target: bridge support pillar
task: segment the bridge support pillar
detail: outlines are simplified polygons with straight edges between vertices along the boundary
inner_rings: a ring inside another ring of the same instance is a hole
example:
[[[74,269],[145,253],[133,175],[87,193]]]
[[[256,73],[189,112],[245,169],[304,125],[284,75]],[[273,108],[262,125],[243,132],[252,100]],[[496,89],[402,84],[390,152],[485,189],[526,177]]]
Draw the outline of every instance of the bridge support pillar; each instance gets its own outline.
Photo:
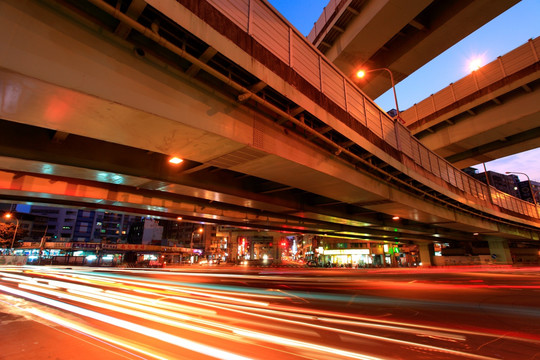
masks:
[[[491,256],[495,264],[513,264],[511,253],[509,248],[508,241],[504,239],[491,239],[493,240],[488,240],[489,248]]]
[[[432,243],[423,243],[423,242],[417,244],[419,249],[420,261],[422,265],[422,267],[428,267],[433,265],[432,260],[433,255],[434,257],[434,244]]]
[[[238,249],[239,242],[238,241],[238,236],[239,234],[235,232],[228,232],[228,241],[227,248],[228,254],[228,261],[232,263],[236,263],[237,262],[239,258]]]
[[[272,251],[274,264],[278,264],[281,263],[281,249],[280,245],[281,239],[282,238],[281,234],[277,233],[278,234],[273,234],[272,241]]]

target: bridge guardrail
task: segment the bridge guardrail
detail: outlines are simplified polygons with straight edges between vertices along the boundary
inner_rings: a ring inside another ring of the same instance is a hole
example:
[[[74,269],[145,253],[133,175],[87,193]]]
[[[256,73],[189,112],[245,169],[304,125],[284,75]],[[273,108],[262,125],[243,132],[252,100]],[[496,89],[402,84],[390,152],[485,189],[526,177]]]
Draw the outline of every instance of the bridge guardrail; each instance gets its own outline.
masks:
[[[423,125],[422,120],[440,110],[463,99],[468,96],[524,69],[539,61],[540,53],[540,37],[533,39],[493,61],[434,94],[425,99],[406,110],[401,112],[401,117],[408,126],[417,127]]]
[[[18,256],[12,255],[0,255],[0,265],[9,265],[14,266],[12,265],[19,266],[26,265],[28,258],[27,256],[22,256],[16,255]]]
[[[323,31],[327,31],[327,25],[329,21],[336,11],[337,8],[346,3],[350,3],[352,0],[330,0],[326,7],[324,7],[323,11],[315,23],[312,29],[306,38],[312,43],[318,38]]]
[[[527,217],[540,218],[539,214],[534,205],[506,194],[471,177],[456,168],[443,158],[432,152],[415,139],[406,127],[392,119],[370,99],[347,77],[329,61],[301,34],[284,18],[263,0],[208,0],[208,2],[241,28],[278,58],[293,69],[303,78],[356,120],[364,125],[380,138],[407,157],[416,165],[414,170],[437,182],[443,181],[448,189],[463,198],[464,193],[467,200],[483,205],[494,204],[502,208]],[[538,38],[528,45],[536,49],[540,47]],[[412,162],[402,156],[402,164]],[[509,61],[511,69],[518,69],[513,62]],[[459,193],[455,190],[460,189],[463,193]],[[520,54],[524,51],[519,49]]]

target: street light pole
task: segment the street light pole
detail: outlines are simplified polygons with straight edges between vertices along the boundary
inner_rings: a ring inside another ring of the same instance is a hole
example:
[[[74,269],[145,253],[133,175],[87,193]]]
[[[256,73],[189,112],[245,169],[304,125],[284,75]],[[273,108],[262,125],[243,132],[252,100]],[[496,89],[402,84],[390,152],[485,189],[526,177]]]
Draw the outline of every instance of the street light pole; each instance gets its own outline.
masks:
[[[193,263],[193,239],[195,231],[194,230],[191,234],[190,245],[190,263]]]
[[[526,177],[528,181],[529,187],[533,201],[533,203],[536,207],[537,206],[537,202],[536,200],[535,193],[532,186],[531,181],[528,175],[522,172],[506,172],[506,174],[520,174],[526,176]]]
[[[402,122],[402,120],[400,116],[400,112],[399,110],[397,97],[395,88],[395,84],[393,74],[391,70],[387,68],[376,68],[378,69],[362,70],[358,71],[357,73],[357,77],[362,78],[368,73],[376,71],[381,71],[381,70],[385,71],[389,73],[392,87],[395,101],[396,109],[396,119]]]
[[[13,254],[14,248],[14,244],[16,237],[19,225],[19,220],[16,218],[15,217],[16,222],[16,226],[14,234],[11,245],[11,251]]]
[[[48,228],[48,224],[47,223],[46,228],[40,242],[39,255],[38,260],[38,264],[41,265],[41,260],[43,252],[44,245],[45,239],[46,241],[46,236]]]

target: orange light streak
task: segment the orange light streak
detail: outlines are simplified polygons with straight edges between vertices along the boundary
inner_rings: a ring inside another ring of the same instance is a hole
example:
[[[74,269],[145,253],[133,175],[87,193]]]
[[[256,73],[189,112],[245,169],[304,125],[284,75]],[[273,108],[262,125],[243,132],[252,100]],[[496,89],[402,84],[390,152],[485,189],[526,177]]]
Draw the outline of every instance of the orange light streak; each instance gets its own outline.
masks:
[[[208,320],[182,313],[216,317],[217,311],[203,309],[203,307],[238,313],[267,320],[267,329],[281,330],[286,328],[270,324],[274,321],[278,323],[289,324],[304,328],[317,329],[313,332],[286,326],[287,331],[305,335],[317,336],[320,330],[392,343],[407,347],[413,347],[460,357],[481,360],[492,358],[451,349],[357,331],[348,330],[352,327],[359,327],[398,332],[447,341],[457,342],[466,341],[466,334],[496,338],[502,335],[487,332],[448,328],[380,319],[319,310],[312,314],[310,309],[245,299],[247,297],[274,299],[288,299],[295,294],[284,296],[253,294],[224,290],[211,290],[181,286],[165,286],[161,283],[127,280],[109,282],[95,276],[77,275],[73,277],[44,272],[41,274],[58,280],[34,279],[15,274],[6,273],[3,279],[12,282],[23,282],[20,287],[67,299],[155,322],[240,342],[250,342],[255,341],[322,352],[326,358],[332,354],[357,359],[379,359],[364,354],[286,337],[274,335],[268,332],[254,331],[223,323],[223,320],[239,321],[235,318],[220,315],[218,320]],[[98,289],[84,284],[96,284],[156,297],[151,299],[144,297],[110,290]],[[537,344],[540,344],[539,339],[519,337],[517,333],[505,334],[505,338]],[[436,285],[450,289],[458,287],[492,287],[475,282],[462,285]],[[193,304],[194,306],[181,305],[168,299]],[[67,289],[68,294],[55,289]],[[188,321],[199,325],[184,324]],[[342,329],[338,326],[343,325],[347,327]],[[185,321],[181,323],[175,320]]]
[[[0,285],[0,290],[21,297],[35,301],[84,316],[134,332],[138,333],[145,336],[154,338],[188,350],[204,354],[211,354],[212,356],[227,360],[251,360],[251,359],[210,346],[206,345],[174,335],[131,322],[72,305],[24,291],[19,290]]]

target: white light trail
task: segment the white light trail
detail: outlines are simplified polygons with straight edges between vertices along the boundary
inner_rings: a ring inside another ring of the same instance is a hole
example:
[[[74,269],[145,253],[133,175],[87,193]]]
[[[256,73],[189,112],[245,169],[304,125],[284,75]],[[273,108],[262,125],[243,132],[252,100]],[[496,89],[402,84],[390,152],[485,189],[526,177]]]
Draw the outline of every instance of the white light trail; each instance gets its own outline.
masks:
[[[320,325],[286,319],[278,318],[276,313],[271,310],[266,311],[274,314],[271,316],[266,316],[246,311],[244,307],[229,305],[223,305],[230,308],[237,307],[245,310],[237,310],[229,309],[229,310],[244,314],[266,318],[268,320],[280,321],[295,324],[301,326],[316,328],[323,330],[336,332],[353,336],[367,338],[380,341],[421,348],[434,351],[450,353],[463,358],[469,358],[481,360],[494,360],[495,358],[488,357],[430,345],[409,341],[397,339],[360,332],[341,329]],[[451,334],[445,334],[432,332],[418,331],[419,330],[412,331],[409,329],[401,329],[394,326],[380,326],[386,330],[398,331],[429,336],[437,335],[442,338],[456,338]],[[265,334],[249,331],[248,333],[259,340],[264,339],[268,341],[273,338],[273,335]],[[331,353],[343,351],[339,349],[331,347],[324,347],[326,352]],[[356,323],[355,326],[368,327],[375,324]],[[302,347],[313,346],[318,346],[317,344],[300,342],[304,344]],[[236,329],[235,332],[245,335],[244,330]],[[308,320],[317,320],[320,318],[311,316]],[[217,306],[210,303],[206,302],[206,306]],[[255,309],[255,311],[262,311],[266,309]],[[286,339],[279,337],[274,337],[274,339]],[[361,359],[362,354],[356,354]],[[282,345],[285,343],[277,343]]]
[[[0,285],[0,290],[18,296],[81,315],[109,324],[150,337],[199,353],[212,356],[220,359],[231,360],[251,360],[251,359],[216,348],[173,335],[168,333],[131,322],[119,319],[90,310],[82,308],[51,299],[37,295],[28,292],[15,289]]]
[[[5,273],[3,279],[12,282],[21,282],[20,287],[31,290],[150,321],[237,342],[248,343],[278,352],[297,354],[300,358],[302,351],[317,352],[320,358],[334,357],[368,360],[381,358],[316,342],[299,340],[301,336],[318,337],[326,333],[346,336],[342,338],[352,342],[353,337],[371,340],[375,343],[390,343],[406,348],[414,348],[421,351],[446,354],[450,357],[466,358],[478,360],[492,360],[493,358],[447,347],[430,345],[415,341],[403,340],[395,336],[388,336],[389,332],[400,333],[456,343],[467,342],[467,335],[497,338],[500,334],[471,330],[457,329],[387,320],[336,312],[284,305],[276,300],[289,301],[294,294],[286,296],[276,296],[263,289],[258,295],[252,292],[233,291],[224,286],[199,285],[187,286],[171,286],[169,281],[146,279],[140,282],[131,277],[125,279],[118,277],[113,282],[99,276],[88,276],[81,274],[70,276],[52,272],[35,273],[55,280],[43,278],[32,279],[25,276]],[[104,318],[95,319],[186,348],[188,343],[176,344],[177,336],[157,330],[151,333],[143,326],[134,330],[132,323],[103,314]],[[540,344],[537,339],[522,337],[517,334],[508,334],[505,338],[529,343]],[[371,329],[385,332],[383,336],[372,333],[355,328]],[[264,326],[264,331],[249,330],[252,324]],[[243,360],[242,355],[226,352]],[[233,317],[230,313],[246,315]],[[200,352],[213,357],[213,353]],[[165,337],[161,334],[169,334],[172,338]],[[297,351],[282,349],[288,347]],[[89,317],[86,313],[75,312]],[[179,337],[183,341],[193,341]],[[117,339],[118,345],[123,341]],[[193,342],[202,346],[208,345]],[[285,336],[281,334],[297,334]]]

